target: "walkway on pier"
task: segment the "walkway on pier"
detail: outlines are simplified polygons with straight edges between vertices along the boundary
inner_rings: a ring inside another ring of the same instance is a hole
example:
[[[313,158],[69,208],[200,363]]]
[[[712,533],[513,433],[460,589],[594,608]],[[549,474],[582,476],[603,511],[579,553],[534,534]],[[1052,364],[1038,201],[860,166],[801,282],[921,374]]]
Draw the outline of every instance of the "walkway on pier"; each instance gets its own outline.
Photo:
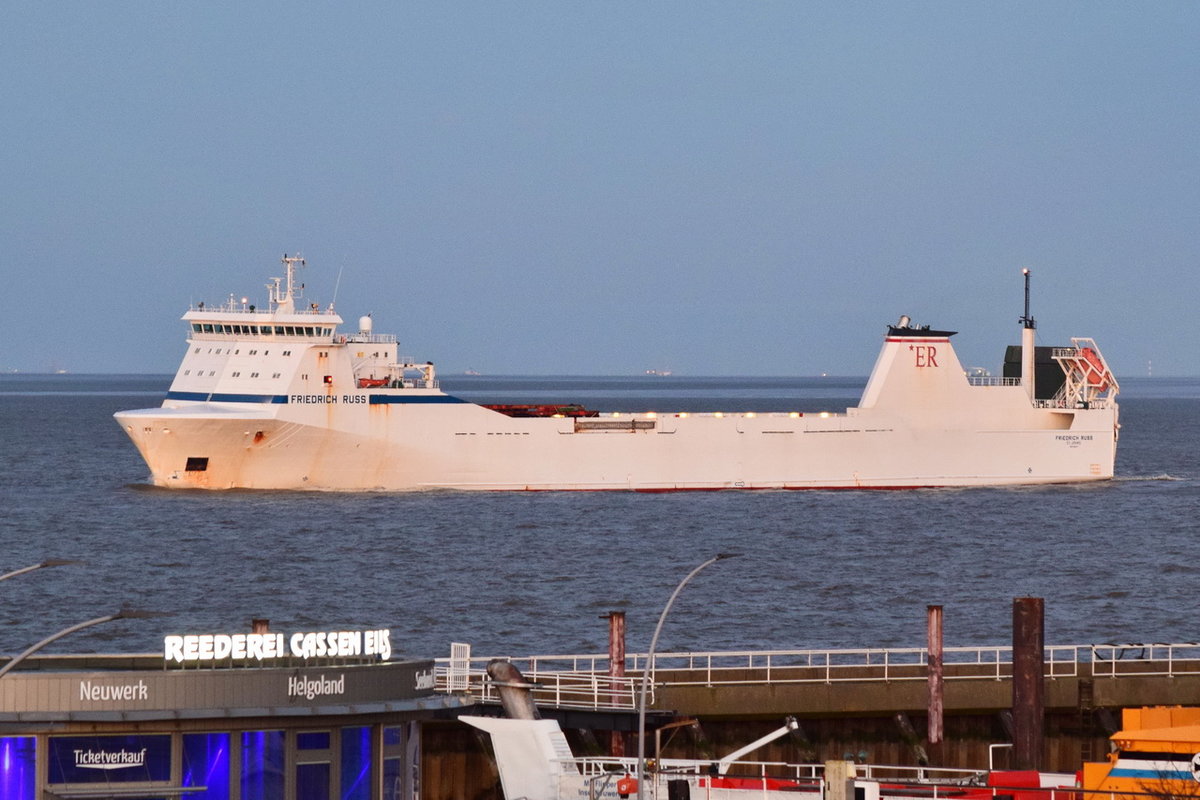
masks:
[[[867,715],[922,710],[926,707],[928,650],[921,648],[901,649],[811,650],[659,653],[652,663],[648,707],[702,716],[803,714],[824,715]],[[1116,708],[1138,705],[1200,703],[1200,643],[1124,643],[1045,647],[1046,709]],[[515,664],[533,685],[534,700],[541,707],[603,711],[630,711],[636,709],[645,654],[628,654],[623,677],[610,677],[608,655],[551,655],[503,658]],[[945,706],[947,713],[994,711],[1011,707],[1012,648],[1004,647],[951,647],[944,650]],[[482,703],[498,703],[495,687],[487,680],[485,667],[490,658],[471,657],[467,645],[454,645],[452,658],[437,660],[438,689],[449,693],[465,694]]]

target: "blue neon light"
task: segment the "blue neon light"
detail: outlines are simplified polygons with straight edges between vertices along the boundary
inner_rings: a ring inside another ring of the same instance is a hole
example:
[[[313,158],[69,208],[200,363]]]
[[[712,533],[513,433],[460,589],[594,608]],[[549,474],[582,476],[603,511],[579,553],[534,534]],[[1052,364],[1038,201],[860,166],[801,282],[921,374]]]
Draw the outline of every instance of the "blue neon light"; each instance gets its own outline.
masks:
[[[241,794],[242,800],[282,800],[284,793],[285,738],[283,730],[246,732],[242,733],[242,773],[240,777]]]
[[[202,792],[189,793],[187,797],[197,800],[227,800],[231,797],[230,766],[230,733],[213,733],[209,734],[183,734],[183,785],[187,787],[201,786],[208,787]]]
[[[366,727],[352,727],[341,729],[341,765],[340,796],[341,800],[371,800],[370,779],[372,770],[370,729]]]
[[[36,787],[36,739],[32,737],[0,737],[0,796],[8,800],[34,800]]]

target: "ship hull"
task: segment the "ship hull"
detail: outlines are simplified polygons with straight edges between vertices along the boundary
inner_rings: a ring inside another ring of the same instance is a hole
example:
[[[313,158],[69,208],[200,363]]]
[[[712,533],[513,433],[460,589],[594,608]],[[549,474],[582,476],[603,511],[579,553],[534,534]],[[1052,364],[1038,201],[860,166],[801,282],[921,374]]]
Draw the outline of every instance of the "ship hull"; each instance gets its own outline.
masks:
[[[922,425],[914,419],[867,413],[828,416],[629,414],[602,419],[607,428],[567,418],[512,418],[466,402],[427,402],[327,406],[315,413],[241,404],[203,404],[123,412],[117,415],[149,466],[153,484],[169,488],[376,490],[610,490],[665,491],[743,489],[889,489],[1086,482],[1112,478],[1115,453],[1115,409],[1080,410],[1067,414],[1040,409],[944,425]]]

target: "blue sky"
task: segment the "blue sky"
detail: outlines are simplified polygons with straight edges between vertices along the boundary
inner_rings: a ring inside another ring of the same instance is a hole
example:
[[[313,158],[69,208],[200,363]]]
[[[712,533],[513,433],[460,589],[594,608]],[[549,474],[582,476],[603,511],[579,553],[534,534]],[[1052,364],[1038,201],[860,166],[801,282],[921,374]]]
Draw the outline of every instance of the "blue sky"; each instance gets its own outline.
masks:
[[[340,271],[337,308],[349,322],[372,311],[377,332],[397,333],[404,352],[453,372],[469,368],[490,374],[633,374],[652,368],[690,375],[864,375],[873,363],[885,325],[901,315],[961,332],[955,341],[964,363],[998,369],[1004,345],[1019,341],[1022,266],[1032,269],[1040,344],[1064,344],[1075,334],[1095,337],[1120,375],[1200,375],[1193,334],[1200,283],[1200,3],[328,3],[14,2],[0,8],[0,250],[5,310],[0,323],[0,369],[172,373],[184,349],[183,313],[190,302],[245,294],[261,302],[283,252],[304,253],[309,300],[330,301]]]

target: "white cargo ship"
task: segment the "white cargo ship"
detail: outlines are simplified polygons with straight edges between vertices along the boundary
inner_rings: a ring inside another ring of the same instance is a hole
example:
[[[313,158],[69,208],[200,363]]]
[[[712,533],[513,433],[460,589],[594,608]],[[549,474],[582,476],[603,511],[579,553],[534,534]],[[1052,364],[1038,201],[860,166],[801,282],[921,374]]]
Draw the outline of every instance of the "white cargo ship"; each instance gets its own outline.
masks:
[[[301,302],[303,286],[295,281],[302,259],[284,256],[285,277],[272,279],[266,308],[231,298],[217,308],[198,304],[182,316],[188,327],[188,349],[161,407],[119,412],[115,416],[147,461],[153,484],[170,488],[372,490],[624,490],[657,491],[735,489],[908,488],[1066,483],[1105,480],[1113,477],[1118,427],[1117,382],[1093,340],[1075,337],[1069,347],[1042,348],[1055,374],[1035,387],[1034,323],[1028,308],[1028,273],[1019,378],[968,377],[953,350],[950,332],[911,325],[907,316],[889,329],[858,406],[839,413],[591,412],[575,406],[486,406],[440,391],[433,364],[400,357],[395,337],[373,333],[369,316],[361,319],[357,333],[342,333],[335,309]]]

